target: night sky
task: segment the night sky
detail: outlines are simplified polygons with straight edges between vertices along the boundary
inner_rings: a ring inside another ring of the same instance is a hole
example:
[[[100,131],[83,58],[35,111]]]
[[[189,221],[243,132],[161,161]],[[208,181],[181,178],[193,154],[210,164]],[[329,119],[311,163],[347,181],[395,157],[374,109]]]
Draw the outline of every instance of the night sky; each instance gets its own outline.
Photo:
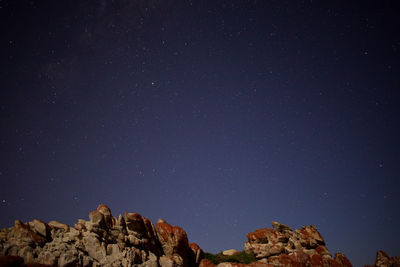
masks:
[[[243,250],[246,234],[258,228],[270,227],[273,220],[295,228],[312,224],[317,226],[332,253],[343,251],[356,266],[374,262],[376,250],[382,249],[392,255],[400,255],[398,240],[400,233],[400,127],[399,123],[400,87],[400,10],[388,1],[281,1],[214,1],[154,0],[50,1],[1,0],[0,5],[1,30],[0,69],[0,227],[10,227],[16,219],[27,221],[37,218],[45,221],[56,220],[73,225],[79,218],[88,219],[88,213],[102,203],[107,204],[115,215],[127,211],[135,211],[155,222],[160,217],[188,232],[189,241],[198,243],[205,251],[212,252],[233,248]]]

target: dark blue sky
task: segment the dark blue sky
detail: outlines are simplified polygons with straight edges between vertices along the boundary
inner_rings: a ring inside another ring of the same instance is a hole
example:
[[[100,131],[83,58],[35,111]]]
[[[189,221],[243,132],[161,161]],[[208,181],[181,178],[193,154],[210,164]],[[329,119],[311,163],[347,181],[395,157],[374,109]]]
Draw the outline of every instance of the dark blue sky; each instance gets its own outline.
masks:
[[[272,219],[296,227],[312,224],[317,225],[331,252],[343,251],[356,266],[373,262],[378,248],[400,256],[397,237],[400,236],[399,125],[400,36],[398,10],[387,1],[377,3],[338,1],[195,1],[160,0],[80,1],[17,1],[5,0],[0,2],[1,31],[0,150],[0,227],[10,227],[17,218],[26,221],[35,218],[60,221],[72,224],[102,203],[109,205],[115,215],[127,211],[136,211],[154,221],[161,217],[185,229],[191,242],[196,242],[206,251],[213,252],[233,248],[242,250],[246,233],[258,228],[269,227]]]

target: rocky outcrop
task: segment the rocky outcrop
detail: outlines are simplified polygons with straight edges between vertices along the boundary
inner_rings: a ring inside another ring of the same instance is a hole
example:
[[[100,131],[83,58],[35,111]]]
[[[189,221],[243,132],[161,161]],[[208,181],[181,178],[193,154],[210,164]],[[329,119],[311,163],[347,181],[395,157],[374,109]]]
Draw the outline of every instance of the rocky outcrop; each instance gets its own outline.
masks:
[[[254,255],[258,259],[262,259],[282,254],[289,254],[297,251],[301,251],[310,256],[317,254],[324,258],[328,259],[332,257],[329,251],[325,246],[325,241],[314,226],[304,226],[299,230],[292,231],[290,227],[276,222],[272,222],[273,229],[269,228],[258,229],[251,233],[247,234],[247,241],[244,246],[245,251]]]
[[[177,226],[172,226],[163,220],[155,228],[151,221],[137,213],[126,212],[123,216],[113,217],[111,211],[106,205],[99,205],[97,209],[89,213],[89,221],[80,219],[73,227],[54,221],[47,223],[37,220],[26,223],[16,220],[13,227],[0,230],[0,266],[121,266],[126,267],[130,266],[167,267],[197,267],[204,256],[203,252],[197,244],[193,243],[189,245],[187,236],[184,230]]]
[[[321,235],[314,226],[304,226],[302,229],[293,231],[289,226],[276,222],[272,222],[273,228],[268,228],[258,229],[253,232],[247,234],[247,241],[244,246],[245,252],[253,255],[258,260],[250,264],[224,263],[218,264],[218,267],[245,267],[249,266],[258,267],[307,267],[311,266],[320,267],[348,267],[352,266],[349,260],[341,253],[336,253],[334,258],[325,246],[325,242]],[[202,260],[199,267],[211,267],[215,265],[207,260]]]
[[[372,265],[365,265],[365,267],[400,267],[400,257],[394,256],[395,257],[390,257],[388,254],[381,250],[379,250],[376,254],[376,259],[374,264]]]
[[[92,267],[104,266],[117,267],[215,267],[214,263],[204,257],[204,252],[195,242],[190,244],[186,233],[182,228],[168,224],[165,220],[160,219],[155,226],[150,220],[134,212],[125,212],[124,216],[114,217],[108,207],[102,204],[94,211],[90,212],[88,221],[81,219],[72,227],[56,221],[44,222],[36,219],[26,223],[16,220],[13,227],[0,230],[0,267],[12,266],[29,267],[71,266]],[[252,254],[257,261],[247,264],[228,262],[219,263],[217,267],[351,267],[352,265],[345,255],[337,252],[333,257],[325,245],[324,239],[314,226],[304,226],[298,230],[292,230],[289,226],[276,222],[272,222],[272,228],[259,229],[247,234],[247,241],[244,246],[245,252]],[[400,257],[391,257],[383,251],[378,251],[374,265],[365,265],[365,267],[400,267]],[[225,250],[222,255],[236,257],[241,254],[235,250]]]

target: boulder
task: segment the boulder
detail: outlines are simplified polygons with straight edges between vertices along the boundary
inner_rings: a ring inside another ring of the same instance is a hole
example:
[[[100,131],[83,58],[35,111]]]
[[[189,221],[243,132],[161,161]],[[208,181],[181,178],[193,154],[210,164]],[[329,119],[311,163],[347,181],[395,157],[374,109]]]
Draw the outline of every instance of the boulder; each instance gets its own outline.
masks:
[[[96,210],[89,213],[89,219],[92,224],[98,226],[103,226],[104,224],[104,215],[100,212]]]
[[[159,241],[165,255],[173,258],[175,262],[178,266],[187,266],[188,260],[189,247],[188,240],[186,233],[183,229],[177,226],[172,226],[166,222],[160,222],[156,225]]]
[[[69,225],[62,223],[53,220],[48,223],[49,227],[55,229],[61,229],[65,231],[68,231],[69,229]]]
[[[112,216],[110,208],[107,205],[101,204],[97,207],[97,211],[101,213],[104,217],[104,219],[105,223],[108,228],[112,228],[113,227],[113,223]]]
[[[230,256],[235,255],[239,253],[238,251],[234,249],[232,249],[228,250],[222,251],[222,254],[228,256]]]
[[[142,216],[139,214],[134,212],[130,213],[129,212],[125,212],[125,219],[126,225],[128,232],[129,233],[133,234],[139,238],[146,237],[146,230],[144,222]]]
[[[301,230],[295,230],[294,233],[294,237],[299,240],[300,244],[304,247],[308,249],[315,248],[319,246],[320,245],[325,245],[325,244],[324,240],[320,234],[317,230],[315,226],[311,225],[309,226],[303,226]]]
[[[30,228],[35,232],[43,237],[47,238],[46,239],[50,238],[50,234],[51,228],[48,224],[42,221],[35,219],[31,222],[29,222]]]
[[[46,242],[46,238],[42,236],[31,230],[29,224],[25,225],[25,224],[18,220],[15,220],[14,225],[13,232],[13,236],[17,242],[16,245],[18,246],[33,245],[33,246],[37,245],[42,246]]]

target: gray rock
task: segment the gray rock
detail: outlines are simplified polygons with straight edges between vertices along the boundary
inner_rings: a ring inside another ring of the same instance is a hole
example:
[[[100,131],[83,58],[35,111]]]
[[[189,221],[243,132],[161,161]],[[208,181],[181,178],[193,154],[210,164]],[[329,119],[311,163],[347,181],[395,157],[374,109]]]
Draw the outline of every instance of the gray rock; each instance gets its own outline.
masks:
[[[75,255],[72,251],[68,251],[66,252],[61,254],[58,260],[58,266],[61,267],[70,267],[77,266],[79,259],[76,254]]]

